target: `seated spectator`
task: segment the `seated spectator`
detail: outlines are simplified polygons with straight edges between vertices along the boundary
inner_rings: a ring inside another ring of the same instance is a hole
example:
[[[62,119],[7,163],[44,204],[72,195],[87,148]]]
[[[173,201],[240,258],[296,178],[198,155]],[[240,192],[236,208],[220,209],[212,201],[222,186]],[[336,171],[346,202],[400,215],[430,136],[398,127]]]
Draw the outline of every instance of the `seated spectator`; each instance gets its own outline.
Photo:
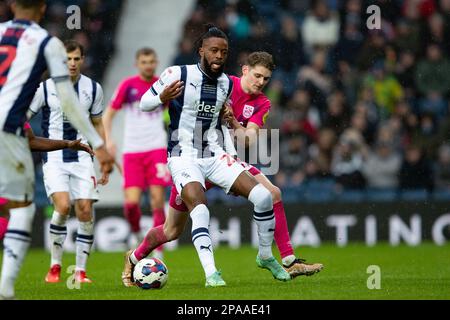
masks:
[[[395,105],[399,100],[403,98],[403,90],[396,78],[392,75],[387,74],[385,68],[385,64],[383,60],[378,60],[372,67],[371,72],[364,80],[364,85],[369,87],[373,90],[376,103],[380,109],[380,114],[382,118],[386,118],[390,116],[394,110]]]
[[[363,166],[363,173],[367,183],[367,187],[374,188],[396,189],[398,186],[398,175],[402,160],[400,154],[395,151],[392,144],[385,142],[380,142],[375,145],[375,150],[369,153],[369,155]]]
[[[309,56],[313,55],[313,50],[318,47],[328,49],[335,45],[339,38],[340,23],[338,17],[335,13],[330,11],[326,1],[322,0],[314,0],[311,6],[311,12],[308,13],[304,20],[302,27],[302,37],[304,41],[306,51]]]
[[[450,84],[450,63],[443,55],[442,50],[438,44],[430,43],[427,47],[426,54],[426,58],[419,61],[417,67],[415,76],[417,89],[418,89],[419,93],[428,98],[434,96],[433,100],[440,99],[444,99],[444,96],[449,92]]]
[[[399,187],[401,190],[424,189],[432,191],[434,185],[433,180],[433,173],[432,168],[430,162],[426,158],[422,149],[414,144],[410,144],[406,149],[404,158],[399,174]]]
[[[366,181],[362,173],[366,151],[366,147],[362,137],[357,131],[349,129],[342,134],[332,160],[332,173],[334,176],[338,185],[345,189],[364,189],[366,186]]]
[[[331,176],[331,165],[333,154],[333,150],[336,143],[337,137],[335,132],[331,129],[327,128],[324,128],[319,131],[317,143],[310,145],[309,150],[309,154],[310,160],[314,162],[314,167],[316,168],[318,175],[325,177]]]

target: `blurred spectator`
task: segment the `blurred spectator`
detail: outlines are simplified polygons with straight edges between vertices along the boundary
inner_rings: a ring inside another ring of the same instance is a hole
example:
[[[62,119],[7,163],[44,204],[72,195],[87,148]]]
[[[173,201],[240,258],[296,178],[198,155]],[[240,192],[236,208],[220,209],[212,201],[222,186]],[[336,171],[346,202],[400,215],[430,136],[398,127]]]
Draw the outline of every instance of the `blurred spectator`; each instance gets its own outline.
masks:
[[[338,136],[348,127],[349,123],[349,119],[350,115],[345,101],[345,97],[341,91],[336,91],[328,97],[328,103],[326,112],[324,116],[323,127],[333,129]]]
[[[314,171],[317,175],[323,177],[327,177],[331,176],[331,166],[333,155],[333,151],[336,143],[337,137],[335,132],[330,129],[325,128],[320,130],[318,137],[317,144],[312,144],[309,148],[309,156],[311,161],[314,162],[313,167],[315,168]],[[310,171],[312,172],[312,168]]]
[[[327,74],[325,69],[326,65],[326,52],[323,50],[319,50],[314,53],[312,58],[311,65],[306,65],[301,68],[298,74],[298,83],[301,88],[304,88],[309,91],[313,103],[317,105],[320,110],[324,110],[326,102],[326,98],[331,92],[333,88],[333,82],[331,76]]]
[[[180,41],[179,46],[179,51],[177,55],[174,60],[174,65],[182,65],[195,64],[198,60],[199,59],[197,54],[196,54],[193,42],[189,39],[188,38],[184,38]]]
[[[380,114],[382,118],[386,118],[391,115],[394,110],[395,105],[403,96],[403,89],[397,80],[394,76],[386,73],[384,61],[380,60],[372,65],[371,73],[367,75],[364,81],[364,85],[372,89],[373,89],[375,100],[380,109]]]
[[[439,149],[438,156],[434,171],[435,177],[435,185],[436,189],[450,191],[450,144],[442,144]]]
[[[338,185],[345,189],[364,189],[366,186],[366,181],[362,173],[364,160],[367,152],[367,147],[366,147],[362,137],[357,131],[349,129],[341,135],[336,151],[333,156],[332,163],[332,173],[336,179]]]
[[[363,173],[367,181],[367,186],[371,188],[386,189],[396,189],[398,186],[398,175],[402,160],[400,155],[394,150],[394,145],[388,142],[380,142],[375,145],[375,151],[371,152],[368,157],[363,166]]]
[[[331,49],[338,41],[339,37],[340,23],[338,17],[335,12],[331,12],[325,0],[313,0],[311,6],[311,10],[305,17],[302,27],[302,36],[305,46],[306,53],[311,57],[315,49],[318,48]]]
[[[434,43],[429,43],[426,49],[426,58],[419,61],[416,71],[416,83],[419,93],[429,99],[443,99],[445,94],[447,94],[450,87],[450,65],[448,60],[444,57],[441,47]]]
[[[412,144],[406,148],[404,159],[400,170],[399,177],[399,186],[401,190],[421,189],[425,189],[432,192],[433,186],[433,175],[432,168],[429,162],[426,158],[421,148],[417,146]]]

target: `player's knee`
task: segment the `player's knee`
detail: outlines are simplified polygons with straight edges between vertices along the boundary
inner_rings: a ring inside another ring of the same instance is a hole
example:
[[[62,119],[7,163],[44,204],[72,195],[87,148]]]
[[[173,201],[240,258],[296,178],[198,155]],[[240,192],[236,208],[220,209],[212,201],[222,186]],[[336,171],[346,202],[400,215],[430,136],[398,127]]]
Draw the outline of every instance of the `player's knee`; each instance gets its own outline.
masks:
[[[282,196],[281,191],[277,186],[272,186],[270,189],[272,196],[273,203],[276,203],[282,200]]]
[[[251,191],[248,198],[254,205],[256,210],[259,212],[263,212],[271,210],[273,207],[272,193],[265,187],[261,184],[257,184]]]
[[[77,213],[77,217],[79,221],[85,222],[93,220],[92,219],[92,211],[90,206],[84,206],[80,207]]]
[[[57,204],[55,204],[55,208],[56,210],[59,214],[67,216],[70,212],[71,206],[70,202],[62,201],[64,202],[60,202]]]

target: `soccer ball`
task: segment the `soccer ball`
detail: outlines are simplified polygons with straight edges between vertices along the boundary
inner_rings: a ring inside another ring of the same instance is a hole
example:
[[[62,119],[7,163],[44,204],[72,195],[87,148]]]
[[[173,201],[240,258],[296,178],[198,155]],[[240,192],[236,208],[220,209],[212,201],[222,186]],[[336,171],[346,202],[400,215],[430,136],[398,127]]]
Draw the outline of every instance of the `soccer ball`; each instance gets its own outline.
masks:
[[[134,280],[137,286],[143,289],[161,289],[166,283],[168,279],[168,270],[165,264],[160,260],[156,258],[146,258],[141,260],[135,265],[133,273]]]

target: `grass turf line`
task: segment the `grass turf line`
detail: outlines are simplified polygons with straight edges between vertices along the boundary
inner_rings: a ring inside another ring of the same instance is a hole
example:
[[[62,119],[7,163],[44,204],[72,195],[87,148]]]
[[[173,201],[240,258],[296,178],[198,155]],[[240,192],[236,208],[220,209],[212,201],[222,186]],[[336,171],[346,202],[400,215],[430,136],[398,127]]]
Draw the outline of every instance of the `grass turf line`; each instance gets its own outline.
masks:
[[[144,290],[137,288],[125,288],[121,282],[121,273],[123,265],[123,255],[119,253],[107,253],[93,252],[88,263],[88,275],[95,283],[81,285],[81,289],[67,289],[66,281],[70,274],[66,273],[67,267],[75,262],[75,254],[64,254],[62,277],[62,282],[57,284],[45,284],[44,278],[49,266],[49,253],[42,250],[32,249],[28,254],[16,286],[17,299],[84,300],[109,300],[113,299],[136,300],[244,300],[263,300],[357,299],[450,299],[450,244],[441,247],[430,243],[426,243],[416,247],[401,246],[393,247],[386,244],[379,244],[374,247],[368,247],[363,244],[353,244],[340,248],[330,244],[325,244],[318,248],[297,248],[296,253],[309,262],[322,262],[326,267],[319,273],[310,277],[298,277],[292,281],[284,283],[274,280],[269,271],[257,268],[255,261],[257,250],[248,246],[235,250],[222,246],[215,250],[216,265],[221,270],[228,287],[220,288],[204,288],[204,275],[195,250],[192,246],[181,246],[175,251],[165,252],[164,260],[169,270],[168,284],[162,290]],[[371,265],[378,265],[381,269],[381,289],[367,289],[368,272],[367,267]]]

